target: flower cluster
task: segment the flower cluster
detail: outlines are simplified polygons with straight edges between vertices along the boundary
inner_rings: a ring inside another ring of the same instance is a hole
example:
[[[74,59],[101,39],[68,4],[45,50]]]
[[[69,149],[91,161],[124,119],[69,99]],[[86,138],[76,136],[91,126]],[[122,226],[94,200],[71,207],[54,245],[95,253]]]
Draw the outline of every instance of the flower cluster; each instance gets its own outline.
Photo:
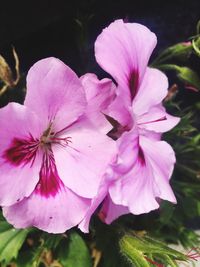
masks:
[[[121,20],[117,20],[102,32],[97,39],[95,45],[95,53],[96,59],[100,66],[113,77],[115,82],[106,78],[99,81],[96,75],[88,73],[79,78],[73,71],[57,58],[48,58],[38,61],[29,71],[27,77],[27,92],[24,104],[10,103],[0,110],[0,204],[3,209],[3,213],[7,220],[17,228],[23,228],[34,226],[47,232],[60,233],[76,225],[84,232],[88,232],[90,218],[102,202],[100,217],[108,224],[121,215],[128,213],[139,214],[146,213],[158,208],[161,198],[175,203],[176,199],[170,186],[169,181],[175,162],[174,152],[168,143],[161,141],[162,133],[171,129],[179,122],[179,118],[174,117],[166,113],[165,109],[162,105],[162,101],[167,95],[168,82],[166,76],[158,70],[147,67],[150,56],[156,44],[156,36],[144,26],[136,23],[125,23]]]

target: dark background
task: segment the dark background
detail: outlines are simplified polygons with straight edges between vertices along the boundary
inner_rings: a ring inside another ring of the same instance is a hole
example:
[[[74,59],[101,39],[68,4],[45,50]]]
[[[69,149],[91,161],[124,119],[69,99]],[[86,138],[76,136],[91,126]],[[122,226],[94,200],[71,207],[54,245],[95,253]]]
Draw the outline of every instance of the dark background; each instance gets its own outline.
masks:
[[[177,42],[184,41],[190,36],[194,34],[197,22],[200,17],[200,0],[148,1],[141,0],[123,1],[111,0],[103,1],[92,0],[72,1],[61,0],[21,1],[4,1],[0,0],[0,54],[7,58],[10,64],[13,64],[12,60],[11,45],[14,45],[19,56],[20,60],[20,66],[22,71],[27,71],[33,63],[42,58],[50,56],[58,57],[80,74],[85,71],[94,71],[97,67],[94,61],[93,45],[96,38],[103,28],[112,21],[118,18],[123,18],[133,22],[143,23],[158,35],[158,45],[155,53],[164,48]],[[85,26],[81,29],[76,22],[76,19],[81,20]],[[83,44],[79,40],[83,34]],[[88,20],[89,16],[93,17]]]

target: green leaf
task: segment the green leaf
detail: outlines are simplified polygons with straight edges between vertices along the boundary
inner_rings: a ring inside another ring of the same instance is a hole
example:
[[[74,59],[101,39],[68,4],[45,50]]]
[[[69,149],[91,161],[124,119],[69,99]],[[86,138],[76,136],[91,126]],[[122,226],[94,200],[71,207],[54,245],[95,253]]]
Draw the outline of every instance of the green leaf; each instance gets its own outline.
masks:
[[[195,88],[200,90],[200,79],[197,73],[195,72],[191,69],[187,67],[180,67],[179,72],[178,70],[178,75],[177,75],[179,79],[183,81],[184,83],[188,83],[187,84],[192,86],[195,87]]]
[[[158,65],[157,68],[164,71],[170,70],[174,70],[176,72],[177,76],[179,79],[180,80],[188,86],[188,88],[190,87],[194,89],[195,90],[200,90],[200,78],[197,73],[190,68],[189,67],[174,65],[176,64],[161,64],[163,65]]]
[[[129,235],[127,234],[122,237],[120,241],[120,247],[121,251],[124,255],[128,257],[128,259],[132,261],[132,263],[139,267],[147,267],[152,266],[148,264],[150,263],[155,265],[161,263],[168,264],[170,264],[166,266],[176,267],[177,265],[176,260],[184,261],[188,260],[187,256],[186,256],[180,252],[173,249],[161,242],[152,238],[148,237],[145,236],[141,237],[134,235]]]
[[[194,50],[198,57],[199,56],[200,58],[200,37],[196,39],[193,39],[192,41],[192,45]]]
[[[0,219],[0,262],[4,261],[4,262],[8,263],[13,259],[17,257],[18,253],[26,238],[26,237],[30,230],[29,229],[21,230],[14,229],[14,228],[1,218]]]
[[[163,64],[166,62],[168,62],[173,59],[173,60],[176,59],[183,61],[187,61],[189,58],[192,52],[192,46],[191,42],[182,42],[184,43],[179,43],[174,45],[167,48],[159,54],[159,56],[155,59],[151,65],[153,67],[157,67],[157,65],[162,63]]]
[[[129,239],[125,237],[120,240],[120,246],[122,254],[124,254],[131,262],[135,264],[136,267],[150,267],[149,263],[148,262],[145,258],[143,253],[139,250],[135,248],[135,247]]]
[[[68,239],[63,242],[61,242],[61,246],[59,248],[59,256],[58,258],[61,264],[65,267],[91,267],[92,263],[88,247],[82,238],[78,233],[74,232],[72,232],[69,237],[69,239]]]

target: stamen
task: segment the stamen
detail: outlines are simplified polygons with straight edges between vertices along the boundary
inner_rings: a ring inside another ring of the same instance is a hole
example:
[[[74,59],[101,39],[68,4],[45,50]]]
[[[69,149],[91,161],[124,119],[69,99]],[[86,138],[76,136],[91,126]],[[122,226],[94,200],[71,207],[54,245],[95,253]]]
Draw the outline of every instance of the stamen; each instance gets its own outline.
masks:
[[[54,143],[55,141],[57,143],[58,141],[58,143],[63,141],[64,142],[67,144],[70,143],[72,143],[71,137],[66,137],[62,138],[56,137],[52,137],[51,139],[50,137],[50,141]]]
[[[58,137],[58,136],[60,132],[55,133],[52,128],[52,122],[47,129],[47,130],[43,132],[43,134],[40,139],[40,142],[42,146],[50,146],[52,144],[60,144],[60,145],[65,147],[70,143],[72,143],[71,138],[72,137]]]

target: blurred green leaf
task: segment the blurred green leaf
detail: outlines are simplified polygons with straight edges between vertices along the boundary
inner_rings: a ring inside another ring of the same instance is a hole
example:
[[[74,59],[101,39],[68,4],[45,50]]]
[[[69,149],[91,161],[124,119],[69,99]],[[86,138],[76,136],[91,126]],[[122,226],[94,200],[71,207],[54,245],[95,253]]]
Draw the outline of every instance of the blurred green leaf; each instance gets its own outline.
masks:
[[[172,70],[176,72],[178,79],[182,81],[187,87],[192,89],[196,91],[196,90],[200,90],[200,78],[198,74],[195,71],[188,67],[175,65],[176,64],[161,64],[163,65],[158,65],[157,68],[164,71]]]
[[[92,263],[90,255],[89,250],[85,242],[79,234],[75,232],[73,232],[69,235],[69,239],[66,239],[65,242],[61,243],[61,245],[59,249],[59,254],[58,259],[61,264],[65,267],[91,267]]]
[[[161,264],[165,264],[165,266],[171,266],[172,267],[178,266],[176,260],[182,261],[186,261],[188,260],[187,256],[186,256],[178,251],[167,246],[159,241],[156,240],[149,237],[143,236],[144,237],[133,235],[129,235],[127,234],[122,237],[120,241],[120,248],[122,253],[126,256],[127,256],[130,261],[137,267],[147,267],[152,266],[151,264],[159,266],[164,266],[164,265]]]
[[[195,37],[192,41],[192,45],[194,50],[199,57],[200,57],[200,37],[196,38]]]
[[[192,44],[189,40],[189,42],[185,42],[176,44],[167,48],[159,54],[157,58],[155,59],[151,65],[153,67],[157,67],[157,65],[164,64],[162,63],[168,62],[171,60],[175,60],[177,59],[185,62],[186,61],[187,61],[193,51]]]
[[[0,220],[0,261],[4,261],[7,263],[9,263],[12,259],[16,258],[18,254],[20,249],[24,242],[30,230],[29,229],[19,230],[15,229],[10,225],[1,217]]]

